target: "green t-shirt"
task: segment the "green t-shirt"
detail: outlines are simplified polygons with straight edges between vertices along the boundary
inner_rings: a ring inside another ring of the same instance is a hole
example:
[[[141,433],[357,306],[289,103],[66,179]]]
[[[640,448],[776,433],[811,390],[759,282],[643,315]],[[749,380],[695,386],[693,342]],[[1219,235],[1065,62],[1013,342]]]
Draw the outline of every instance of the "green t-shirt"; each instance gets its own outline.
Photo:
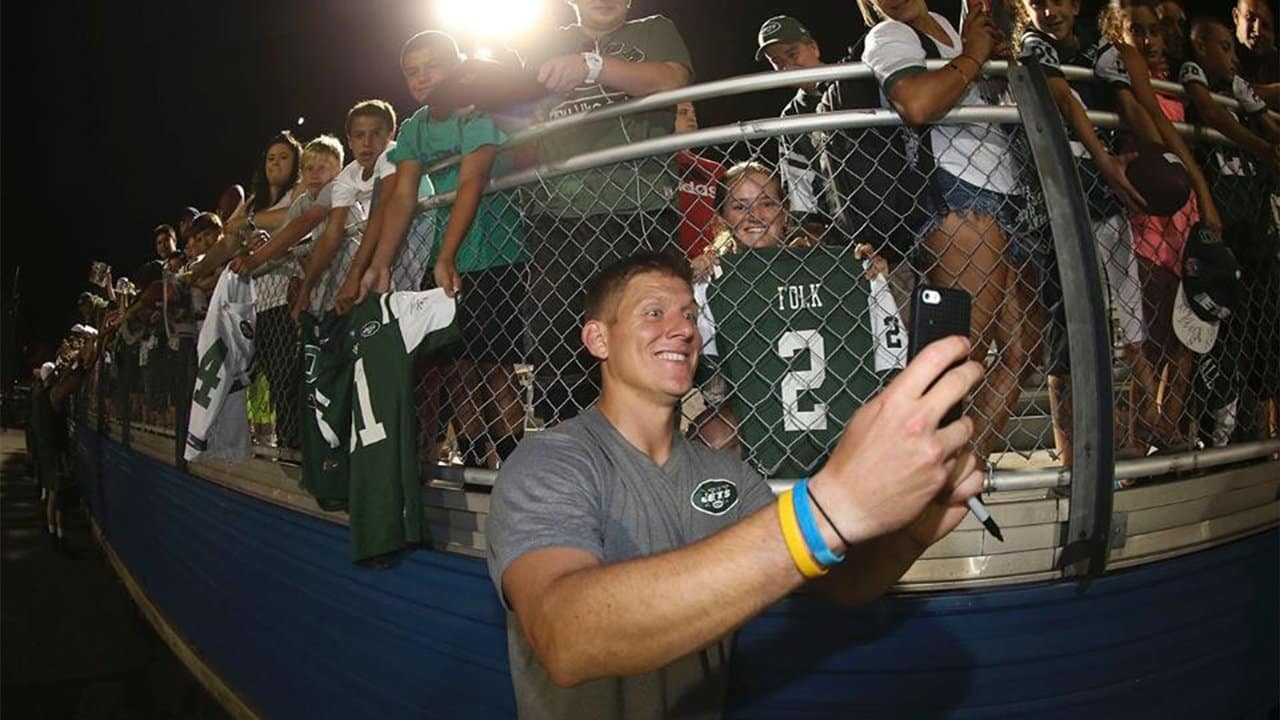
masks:
[[[424,106],[403,124],[398,134],[396,147],[388,153],[388,159],[396,164],[408,160],[418,160],[424,169],[432,163],[457,154],[467,154],[487,145],[502,146],[507,139],[488,116],[480,114],[436,120],[429,117],[428,106]],[[457,268],[459,272],[471,272],[524,261],[525,255],[520,213],[514,193],[486,193],[482,196],[473,222],[458,251]],[[428,174],[435,193],[447,193],[456,190],[459,177],[459,165],[453,166]],[[435,224],[435,239],[428,264],[434,266],[448,221],[448,209],[440,209]],[[502,175],[510,163],[500,154],[491,172],[496,176]]]
[[[676,175],[670,157],[637,160],[550,179],[534,191],[531,210],[535,213],[579,217],[603,213],[624,213],[668,207],[675,195]],[[662,15],[630,20],[614,32],[593,42],[577,25],[561,27],[520,52],[527,67],[535,69],[550,58],[592,50],[604,56],[635,62],[674,62],[693,71],[688,49],[673,23]],[[674,108],[583,124],[545,137],[537,142],[541,163],[557,162],[585,153],[673,134]],[[626,93],[598,84],[584,85],[546,102],[537,112],[537,120],[542,121],[578,114],[632,99]]]

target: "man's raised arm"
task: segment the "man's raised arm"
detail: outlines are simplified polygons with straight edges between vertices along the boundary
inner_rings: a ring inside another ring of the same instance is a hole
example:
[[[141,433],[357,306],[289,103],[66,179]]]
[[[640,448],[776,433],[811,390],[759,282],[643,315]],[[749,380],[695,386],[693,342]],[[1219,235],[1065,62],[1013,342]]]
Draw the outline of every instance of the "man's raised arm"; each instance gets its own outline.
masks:
[[[606,565],[585,548],[550,546],[530,550],[509,561],[501,575],[501,588],[529,644],[555,683],[566,687],[596,678],[635,674],[653,670],[705,646],[734,630],[804,582],[784,540],[775,503],[705,540],[665,553]],[[855,547],[846,549],[859,558],[842,577],[826,582],[846,599],[871,599],[887,590],[930,543],[952,531],[966,513],[964,502],[981,491],[982,477],[966,449],[973,427],[968,417],[943,428],[936,427],[949,408],[961,400],[981,377],[981,366],[972,362],[947,370],[969,352],[967,340],[952,338],[929,345],[885,390],[854,415],[827,464],[811,479],[811,490],[840,528],[820,524],[823,539],[834,552],[846,551],[841,534]],[[549,491],[553,500],[542,505],[560,508],[554,498],[572,503],[579,496],[561,479],[566,474],[591,472],[570,448],[547,468],[511,479],[509,490],[498,484],[496,507],[511,502],[504,493],[520,499]],[[546,487],[528,487],[546,480]]]

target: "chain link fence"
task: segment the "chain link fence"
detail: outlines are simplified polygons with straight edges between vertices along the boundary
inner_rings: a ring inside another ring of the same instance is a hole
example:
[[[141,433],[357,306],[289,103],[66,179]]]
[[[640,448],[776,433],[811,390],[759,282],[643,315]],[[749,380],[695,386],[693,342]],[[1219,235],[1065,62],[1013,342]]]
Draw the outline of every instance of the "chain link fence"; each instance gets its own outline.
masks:
[[[911,295],[920,283],[962,288],[970,294],[974,355],[987,369],[967,408],[977,427],[977,448],[996,470],[1057,466],[1071,451],[1071,397],[1063,294],[1057,281],[1045,199],[1016,114],[979,114],[916,131],[883,110],[854,119],[838,99],[823,106],[827,114],[761,130],[667,138],[660,151],[564,172],[572,163],[516,173],[485,195],[459,261],[464,346],[415,361],[419,457],[425,467],[496,468],[522,436],[576,415],[591,405],[599,391],[598,369],[579,341],[584,285],[603,266],[643,248],[681,253],[694,267],[704,348],[696,385],[681,405],[681,431],[707,444],[735,449],[770,478],[807,475],[821,463],[851,413],[882,387],[906,361]],[[1117,450],[1137,455],[1274,435],[1274,400],[1280,374],[1280,264],[1276,257],[1276,176],[1262,167],[1244,175],[1210,173],[1228,227],[1224,237],[1241,261],[1240,302],[1208,352],[1191,353],[1170,328],[1180,268],[1174,250],[1185,244],[1194,212],[1169,219],[1131,216],[1111,198],[1087,160],[1078,164],[1108,291],[1114,353]],[[298,423],[307,410],[300,383],[298,330],[286,311],[304,257],[296,257],[257,277],[257,359],[248,405],[259,453],[297,461]],[[150,325],[154,344],[119,342],[113,348],[108,403],[114,416],[181,433],[195,356],[162,325]],[[395,290],[434,286],[433,259],[448,219],[449,197],[424,200],[395,266]],[[806,139],[815,149],[816,205],[805,209],[790,202],[779,169],[778,138]],[[364,226],[352,225],[330,273],[344,277]],[[332,308],[332,285],[326,296],[313,298],[313,312]],[[1006,99],[1002,80],[990,80],[983,93]],[[1208,173],[1218,146],[1200,146]]]

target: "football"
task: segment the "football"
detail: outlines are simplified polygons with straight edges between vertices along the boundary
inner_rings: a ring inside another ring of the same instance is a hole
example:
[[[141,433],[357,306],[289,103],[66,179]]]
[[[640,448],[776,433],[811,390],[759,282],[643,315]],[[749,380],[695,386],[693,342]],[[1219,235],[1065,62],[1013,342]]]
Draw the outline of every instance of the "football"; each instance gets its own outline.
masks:
[[[245,192],[243,187],[237,183],[224,190],[219,199],[217,205],[216,213],[224,222],[228,219],[245,198]]]
[[[1188,201],[1191,189],[1191,181],[1181,161],[1174,153],[1159,145],[1145,144],[1138,148],[1137,155],[1126,168],[1126,177],[1146,201],[1146,213],[1153,216],[1168,217],[1178,212]]]

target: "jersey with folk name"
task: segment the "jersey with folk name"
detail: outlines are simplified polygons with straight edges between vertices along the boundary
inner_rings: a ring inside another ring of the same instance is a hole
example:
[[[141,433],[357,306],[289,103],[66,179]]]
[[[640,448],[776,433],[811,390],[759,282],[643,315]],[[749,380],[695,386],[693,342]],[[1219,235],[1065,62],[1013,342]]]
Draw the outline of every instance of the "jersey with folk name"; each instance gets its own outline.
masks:
[[[903,367],[908,337],[884,278],[867,279],[863,265],[845,248],[771,248],[731,255],[722,259],[723,274],[708,287],[708,303],[714,319],[716,348],[731,388],[729,403],[739,423],[739,433],[748,461],[768,477],[798,477],[812,473],[831,451],[850,416],[876,393],[890,371]]]

